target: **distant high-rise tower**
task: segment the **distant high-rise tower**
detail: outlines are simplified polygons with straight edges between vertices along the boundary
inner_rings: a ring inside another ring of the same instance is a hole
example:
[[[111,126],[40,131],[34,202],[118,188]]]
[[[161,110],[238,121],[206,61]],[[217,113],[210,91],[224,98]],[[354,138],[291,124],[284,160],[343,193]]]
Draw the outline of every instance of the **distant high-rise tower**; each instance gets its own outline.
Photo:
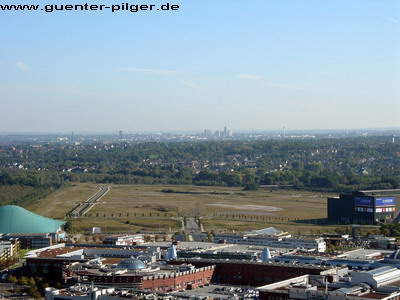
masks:
[[[286,138],[286,130],[284,125],[283,128],[283,138]]]
[[[72,130],[71,137],[71,142],[73,142],[74,138],[74,132]]]
[[[395,135],[392,135],[392,142],[394,145],[395,141]]]
[[[123,132],[121,131],[119,131],[119,139],[122,139],[123,137]]]
[[[224,126],[224,128],[223,137],[227,137],[227,126]]]
[[[209,138],[211,135],[211,131],[207,129],[205,130],[204,131],[204,137]]]

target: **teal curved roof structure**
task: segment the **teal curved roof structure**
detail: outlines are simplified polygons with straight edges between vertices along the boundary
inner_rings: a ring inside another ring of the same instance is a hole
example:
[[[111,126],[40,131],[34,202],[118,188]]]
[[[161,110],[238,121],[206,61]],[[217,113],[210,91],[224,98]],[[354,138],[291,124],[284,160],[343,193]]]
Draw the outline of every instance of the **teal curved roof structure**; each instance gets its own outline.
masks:
[[[21,207],[12,205],[0,206],[0,233],[52,233],[56,232],[59,227],[66,222],[55,220],[38,215],[31,212]]]

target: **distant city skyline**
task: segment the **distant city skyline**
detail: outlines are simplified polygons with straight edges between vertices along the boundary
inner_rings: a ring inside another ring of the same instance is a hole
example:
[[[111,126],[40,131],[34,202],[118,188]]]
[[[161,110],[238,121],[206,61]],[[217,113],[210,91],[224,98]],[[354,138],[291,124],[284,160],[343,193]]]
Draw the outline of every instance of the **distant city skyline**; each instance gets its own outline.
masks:
[[[224,132],[222,130],[218,130],[218,128],[204,128],[206,129],[180,130],[179,129],[173,130],[145,130],[141,131],[135,130],[119,130],[115,131],[111,130],[99,131],[86,131],[82,130],[72,131],[10,131],[0,131],[0,135],[25,134],[32,135],[39,134],[37,135],[44,134],[55,135],[59,134],[74,137],[81,135],[101,134],[108,135],[115,135],[119,137],[135,134],[191,134],[204,135],[205,130],[210,130],[211,135],[214,135],[216,131]],[[383,127],[381,128],[353,128],[337,129],[333,128],[327,129],[305,129],[285,128],[286,134],[297,133],[321,133],[360,132],[399,132],[400,137],[400,127]],[[283,133],[283,128],[259,129],[261,130],[249,129],[239,129],[228,128],[234,134],[270,134]]]
[[[343,0],[331,1],[309,0],[298,1],[286,0],[275,1],[211,0],[193,1],[175,0],[180,11],[168,12],[53,12],[1,12],[0,25],[8,29],[0,32],[2,44],[0,51],[0,132],[109,132],[128,131],[157,132],[219,130],[226,125],[235,132],[245,129],[258,131],[273,130],[310,130],[376,128],[399,127],[400,95],[400,0]],[[138,4],[149,4],[144,0],[137,0]],[[41,0],[29,0],[31,4]],[[99,4],[97,0],[88,3]]]

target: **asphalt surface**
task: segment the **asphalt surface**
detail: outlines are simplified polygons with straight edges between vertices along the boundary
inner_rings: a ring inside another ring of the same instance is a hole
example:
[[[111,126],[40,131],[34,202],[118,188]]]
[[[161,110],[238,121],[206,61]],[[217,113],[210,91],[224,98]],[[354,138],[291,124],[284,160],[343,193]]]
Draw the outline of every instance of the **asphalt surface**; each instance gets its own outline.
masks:
[[[195,222],[194,218],[187,218],[186,221],[186,230],[190,232],[195,231],[199,231],[199,227],[197,223]]]
[[[79,217],[77,216],[82,216],[90,210],[96,203],[96,202],[108,192],[110,188],[108,187],[100,187],[98,192],[97,192],[87,200],[84,202],[79,204],[70,214],[72,216]]]

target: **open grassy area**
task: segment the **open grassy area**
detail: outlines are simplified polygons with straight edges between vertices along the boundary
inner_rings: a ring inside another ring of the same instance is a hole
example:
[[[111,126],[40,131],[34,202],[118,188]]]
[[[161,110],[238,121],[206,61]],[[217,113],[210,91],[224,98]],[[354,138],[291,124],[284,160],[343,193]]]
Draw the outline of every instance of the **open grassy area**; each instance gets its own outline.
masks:
[[[90,213],[95,214],[112,213],[116,214],[123,213],[161,213],[166,213],[176,216],[194,216],[198,214],[209,216],[222,213],[227,214],[239,214],[269,216],[277,216],[287,218],[326,218],[326,195],[318,193],[290,191],[273,191],[265,190],[244,192],[239,188],[215,187],[179,186],[122,185],[111,186],[110,192],[101,199],[100,203],[93,208]],[[170,193],[160,192],[163,190],[174,190]]]
[[[241,231],[264,228],[272,226],[295,233],[315,233],[332,231],[339,226],[321,226],[317,224],[300,222],[298,220],[319,219],[327,218],[327,197],[332,195],[311,192],[274,190],[244,191],[240,188],[187,186],[139,185],[110,185],[110,191],[90,210],[85,218],[71,219],[76,230],[83,230],[95,226],[102,227],[104,231],[114,232],[135,231],[143,230],[168,232],[171,227],[172,232],[181,228],[180,217],[184,216],[188,217],[201,216],[204,229],[210,231],[230,230]],[[44,216],[61,219],[80,202],[84,201],[98,191],[99,184],[81,183],[60,190],[30,207],[31,210]]]
[[[98,190],[98,185],[92,184],[72,184],[71,186],[65,187],[58,190],[54,192],[44,199],[36,202],[32,205],[26,208],[31,211],[39,214],[46,217],[57,219],[63,219],[67,213],[81,202],[86,201],[91,195],[95,194]]]
[[[338,229],[342,230],[348,229],[348,225],[326,225],[322,226],[311,223],[299,223],[287,221],[278,221],[274,222],[268,221],[264,222],[256,221],[233,220],[227,219],[202,219],[202,222],[205,229],[209,231],[213,230],[215,232],[233,232],[246,231],[270,227],[274,227],[280,230],[289,232],[295,235],[303,235],[314,234],[318,235],[324,233],[334,232]],[[365,234],[368,232],[372,234],[379,234],[378,226],[368,225],[370,226],[362,226],[361,234]]]
[[[28,252],[32,250],[30,249],[20,249],[18,252],[18,257],[21,259],[23,259]]]
[[[285,218],[326,218],[326,202],[327,194],[316,193],[312,192],[258,190],[260,191],[243,191],[239,188],[216,187],[182,186],[140,185],[111,185],[110,190],[89,213],[109,216],[123,214],[158,214],[162,215],[166,213],[173,216],[183,215],[190,216],[200,215],[213,216],[217,214],[235,214],[284,217]],[[98,190],[99,185],[84,183],[86,184],[76,184],[59,190],[28,208],[46,217],[61,218],[79,203],[85,201]],[[166,193],[161,190],[173,190],[174,192]]]

